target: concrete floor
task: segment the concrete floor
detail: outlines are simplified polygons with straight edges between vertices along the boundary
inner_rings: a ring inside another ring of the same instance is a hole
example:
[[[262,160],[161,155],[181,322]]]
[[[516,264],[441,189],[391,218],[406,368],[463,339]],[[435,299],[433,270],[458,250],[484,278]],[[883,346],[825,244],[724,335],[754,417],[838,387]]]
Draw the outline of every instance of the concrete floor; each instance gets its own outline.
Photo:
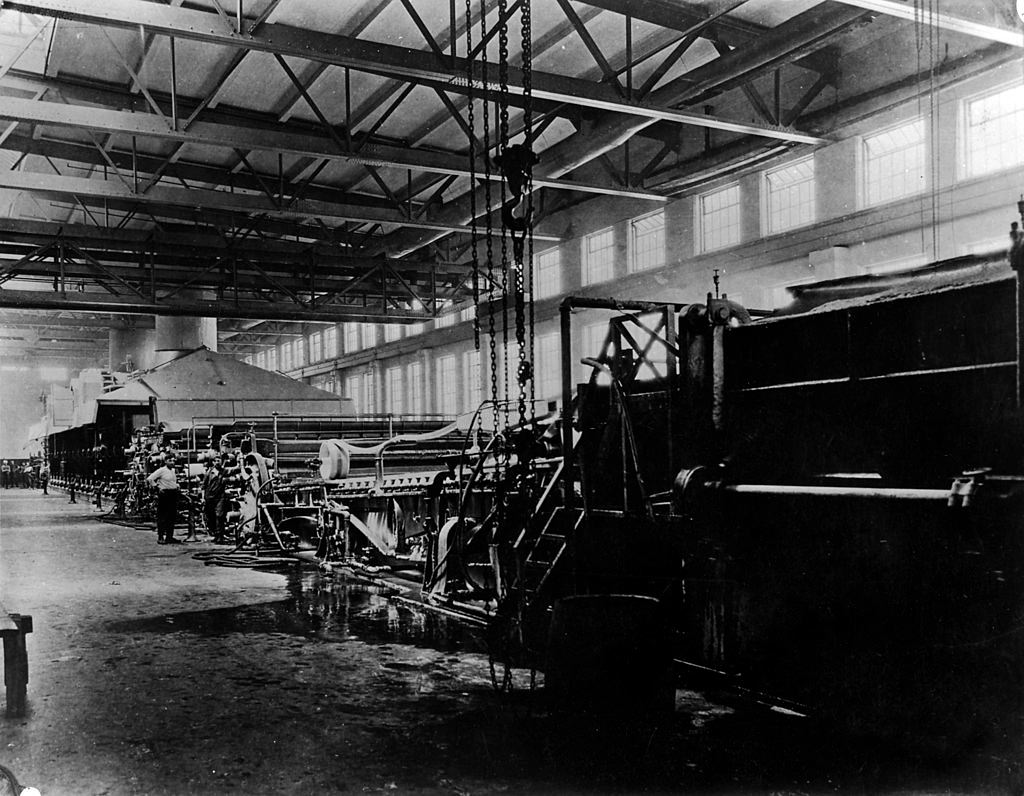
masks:
[[[1019,761],[986,749],[956,760],[924,758],[873,743],[827,736],[805,721],[762,711],[736,710],[693,691],[678,691],[676,715],[662,727],[598,728],[570,723],[547,714],[526,687],[506,697],[493,693],[479,637],[453,622],[398,606],[377,589],[307,569],[272,572],[206,566],[192,554],[209,548],[207,542],[157,547],[154,531],[103,522],[88,503],[69,505],[67,495],[0,489],[0,598],[10,611],[33,614],[36,632],[29,636],[30,678],[26,718],[0,718],[0,762],[45,796],[61,794],[148,794],[409,792],[426,794],[652,792],[1003,792],[1015,784]]]

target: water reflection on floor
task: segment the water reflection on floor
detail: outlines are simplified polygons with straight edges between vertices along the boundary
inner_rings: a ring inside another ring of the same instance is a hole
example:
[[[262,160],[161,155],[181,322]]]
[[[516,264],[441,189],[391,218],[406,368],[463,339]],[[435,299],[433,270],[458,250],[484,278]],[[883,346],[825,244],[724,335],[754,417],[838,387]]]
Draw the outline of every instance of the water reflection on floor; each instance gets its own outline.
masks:
[[[439,760],[443,760],[444,777],[463,777],[480,782],[492,776],[511,784],[511,792],[744,792],[921,791],[1006,792],[1020,782],[1020,762],[985,751],[954,760],[911,752],[877,739],[849,739],[823,732],[810,721],[729,705],[719,696],[679,689],[675,714],[657,724],[640,719],[607,723],[589,717],[556,715],[546,709],[540,695],[523,688],[510,696],[488,693],[485,649],[480,632],[453,619],[394,602],[392,592],[366,582],[309,570],[289,576],[285,599],[267,603],[170,614],[118,623],[109,629],[130,634],[264,635],[277,637],[299,659],[305,650],[352,650],[333,660],[328,680],[359,685],[359,697],[347,693],[336,702],[326,686],[315,709],[362,721],[373,732],[379,731],[385,758],[410,781],[425,777],[423,785],[439,782]],[[260,693],[268,685],[247,671],[233,673],[232,684]],[[287,665],[277,674],[288,679]]]
[[[110,629],[122,632],[193,632],[201,634],[252,633],[285,633],[333,642],[359,640],[368,644],[402,644],[448,652],[484,652],[485,648],[479,632],[452,618],[431,612],[416,610],[393,600],[394,591],[362,580],[326,575],[310,569],[288,577],[288,599],[266,603],[171,614],[163,616],[116,623]]]

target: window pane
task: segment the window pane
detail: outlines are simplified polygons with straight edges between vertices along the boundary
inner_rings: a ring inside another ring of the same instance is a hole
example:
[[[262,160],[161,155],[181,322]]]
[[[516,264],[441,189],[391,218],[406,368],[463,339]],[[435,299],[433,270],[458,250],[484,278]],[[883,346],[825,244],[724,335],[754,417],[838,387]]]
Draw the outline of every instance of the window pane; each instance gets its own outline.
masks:
[[[348,322],[344,324],[344,343],[345,353],[351,353],[359,350],[359,324],[352,322]]]
[[[557,295],[562,292],[560,250],[557,246],[535,255],[535,262],[534,293],[537,298],[542,298]]]
[[[463,353],[463,383],[464,387],[463,398],[463,411],[475,411],[482,399],[482,383],[481,352],[474,349]]]
[[[977,176],[1008,168],[1024,162],[1024,149],[1020,144],[1021,131],[1024,126],[1024,86],[1018,85],[972,101],[967,104],[966,157],[966,176]]]
[[[768,233],[773,234],[814,222],[816,214],[814,158],[810,157],[787,165],[779,169],[766,173]]]
[[[535,394],[538,399],[553,399],[559,396],[561,388],[560,336],[558,332],[553,332],[537,336],[535,342],[536,375],[535,388]]]
[[[336,326],[329,326],[323,333],[323,351],[325,359],[332,359],[338,357],[338,331]]]
[[[864,139],[865,185],[865,198],[868,205],[883,203],[921,192],[926,188],[926,144],[924,119],[919,119],[868,137]]]
[[[457,395],[456,358],[453,353],[439,357],[435,362],[435,408],[438,413],[450,415],[457,413]]]
[[[404,387],[403,372],[402,368],[397,366],[388,369],[386,372],[386,384],[388,404],[388,411],[394,414],[404,414]]]
[[[408,386],[409,392],[408,413],[415,415],[422,415],[424,412],[424,392],[423,369],[422,361],[416,360],[408,364]]]
[[[346,377],[343,395],[353,400],[355,411],[359,413],[367,412],[364,407],[363,376],[360,374],[354,374]]]
[[[377,370],[371,370],[364,375],[363,382],[363,395],[362,412],[369,414],[377,411],[378,375]]]
[[[631,234],[631,247],[630,270],[632,272],[658,267],[665,264],[665,214],[663,209],[633,220],[630,224]]]
[[[717,191],[699,197],[700,226],[701,234],[701,251],[706,252],[740,243],[740,191],[738,185],[732,185]]]
[[[583,260],[582,281],[584,285],[606,281],[612,278],[614,274],[614,233],[612,227],[584,237],[583,246]]]

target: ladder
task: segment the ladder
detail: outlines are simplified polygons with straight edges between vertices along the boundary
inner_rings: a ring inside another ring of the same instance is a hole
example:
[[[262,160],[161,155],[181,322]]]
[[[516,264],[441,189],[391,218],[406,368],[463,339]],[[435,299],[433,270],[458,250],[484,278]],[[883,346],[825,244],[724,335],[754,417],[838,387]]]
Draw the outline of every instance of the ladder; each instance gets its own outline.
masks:
[[[521,606],[533,603],[536,597],[543,589],[566,552],[571,538],[582,524],[584,516],[582,509],[568,509],[557,505],[550,514],[539,534],[531,539],[520,538],[516,546],[516,554],[525,549],[525,556],[516,556],[521,562],[517,577],[510,586],[508,595],[512,602]]]

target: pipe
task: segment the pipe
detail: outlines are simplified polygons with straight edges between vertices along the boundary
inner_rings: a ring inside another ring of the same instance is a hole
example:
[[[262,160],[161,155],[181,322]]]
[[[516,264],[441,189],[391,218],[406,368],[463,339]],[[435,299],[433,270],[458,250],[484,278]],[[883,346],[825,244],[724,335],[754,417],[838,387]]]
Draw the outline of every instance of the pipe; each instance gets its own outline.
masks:
[[[848,497],[870,499],[941,501],[947,504],[952,492],[948,489],[861,487],[819,486],[765,484],[736,484],[718,486],[719,491],[735,494],[793,496],[834,497]]]

